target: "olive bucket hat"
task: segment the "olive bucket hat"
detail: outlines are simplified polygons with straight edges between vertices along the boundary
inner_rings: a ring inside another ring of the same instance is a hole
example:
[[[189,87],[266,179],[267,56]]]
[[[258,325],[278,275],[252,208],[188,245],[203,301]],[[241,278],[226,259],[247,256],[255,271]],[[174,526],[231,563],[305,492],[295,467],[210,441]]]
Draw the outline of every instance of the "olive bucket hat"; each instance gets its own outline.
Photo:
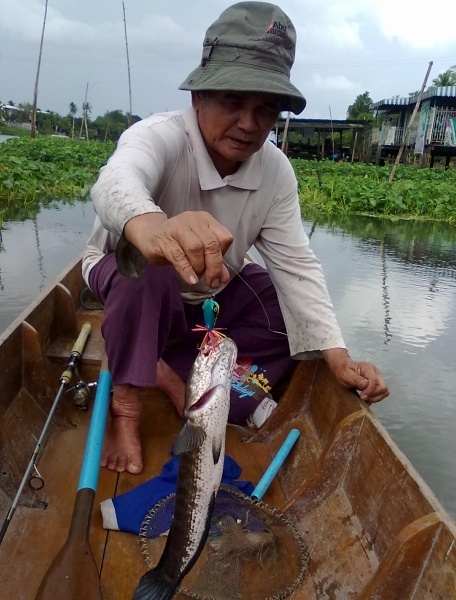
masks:
[[[208,90],[225,91],[262,92],[276,94],[283,98],[282,110],[289,110],[296,114],[300,114],[306,105],[306,100],[296,87],[290,83],[290,72],[295,58],[296,31],[289,17],[277,6],[269,3],[252,1],[237,3],[226,9],[214,23],[207,30],[203,45],[202,61],[181,85],[178,89],[199,91]]]

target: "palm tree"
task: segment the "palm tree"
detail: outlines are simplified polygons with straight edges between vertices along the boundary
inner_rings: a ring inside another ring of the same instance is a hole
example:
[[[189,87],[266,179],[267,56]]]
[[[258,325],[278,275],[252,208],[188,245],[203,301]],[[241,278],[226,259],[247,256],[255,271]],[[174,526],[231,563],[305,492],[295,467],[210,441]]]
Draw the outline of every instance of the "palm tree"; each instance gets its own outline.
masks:
[[[437,76],[433,81],[434,86],[439,87],[453,86],[456,85],[456,65],[455,65]]]
[[[78,111],[78,108],[74,102],[70,102],[69,108],[70,106],[69,114],[72,118],[72,138],[74,138],[74,129],[75,117]]]

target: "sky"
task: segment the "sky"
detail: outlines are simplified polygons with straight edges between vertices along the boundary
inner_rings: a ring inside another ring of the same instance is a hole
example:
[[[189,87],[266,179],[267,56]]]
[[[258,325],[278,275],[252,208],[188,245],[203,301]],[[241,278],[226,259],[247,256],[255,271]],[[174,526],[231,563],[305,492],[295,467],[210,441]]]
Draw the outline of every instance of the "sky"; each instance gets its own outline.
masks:
[[[206,29],[233,2],[229,0],[123,0],[49,0],[39,81],[38,108],[67,115],[71,101],[79,108],[78,117],[87,93],[92,119],[113,110],[129,111],[129,87],[123,11],[123,4],[125,9],[131,79],[132,113],[144,118],[152,113],[186,108],[190,102],[190,92],[179,91],[178,86],[200,62],[202,44]],[[421,88],[430,60],[433,64],[428,82],[456,64],[456,0],[441,0],[433,6],[408,0],[282,0],[279,4],[292,20],[297,30],[297,51],[291,79],[308,100],[302,118],[345,119],[348,108],[361,93],[368,92],[374,102],[396,96],[405,97]],[[45,0],[0,0],[0,102],[33,103]]]

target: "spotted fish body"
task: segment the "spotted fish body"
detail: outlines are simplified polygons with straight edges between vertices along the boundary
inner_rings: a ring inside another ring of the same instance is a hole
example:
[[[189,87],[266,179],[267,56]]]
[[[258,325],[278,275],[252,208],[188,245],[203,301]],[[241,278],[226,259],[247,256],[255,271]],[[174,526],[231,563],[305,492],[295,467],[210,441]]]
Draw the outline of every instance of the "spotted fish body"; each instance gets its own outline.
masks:
[[[174,597],[181,581],[193,566],[200,554],[207,539],[213,507],[222,476],[225,451],[225,439],[230,400],[230,386],[237,355],[237,347],[230,338],[223,338],[214,346],[206,346],[199,354],[194,364],[187,383],[184,415],[186,422],[174,445],[174,452],[180,455],[175,507],[175,512],[163,554],[157,566],[142,577],[132,600],[168,600]]]

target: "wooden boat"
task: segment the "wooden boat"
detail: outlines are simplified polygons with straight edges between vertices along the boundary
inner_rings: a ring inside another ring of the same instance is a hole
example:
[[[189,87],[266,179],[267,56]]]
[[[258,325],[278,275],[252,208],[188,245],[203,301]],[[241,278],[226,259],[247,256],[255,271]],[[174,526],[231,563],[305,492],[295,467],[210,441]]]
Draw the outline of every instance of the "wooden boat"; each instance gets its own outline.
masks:
[[[456,526],[429,488],[394,443],[372,412],[351,392],[339,387],[321,360],[300,362],[277,408],[258,432],[228,427],[226,452],[242,466],[242,477],[256,484],[291,428],[298,428],[302,435],[263,500],[285,513],[301,532],[309,551],[308,571],[292,599],[382,599],[447,600],[456,598]],[[0,454],[1,468],[0,515],[2,522],[20,483],[56,393],[60,376],[82,324],[89,320],[93,327],[80,364],[80,374],[85,381],[96,381],[105,350],[100,330],[102,311],[90,311],[81,306],[80,295],[84,286],[77,260],[0,337]],[[36,493],[26,487],[0,549],[0,599],[34,600],[40,582],[68,533],[90,413],[80,411],[66,398],[57,412],[48,441],[38,466],[46,485]],[[146,435],[144,435],[145,470],[141,475],[119,474],[101,469],[90,532],[90,543],[99,570],[105,600],[131,599],[139,578],[147,570],[135,535],[103,530],[99,502],[126,491],[158,474],[182,425],[167,398],[156,389],[144,393]]]

